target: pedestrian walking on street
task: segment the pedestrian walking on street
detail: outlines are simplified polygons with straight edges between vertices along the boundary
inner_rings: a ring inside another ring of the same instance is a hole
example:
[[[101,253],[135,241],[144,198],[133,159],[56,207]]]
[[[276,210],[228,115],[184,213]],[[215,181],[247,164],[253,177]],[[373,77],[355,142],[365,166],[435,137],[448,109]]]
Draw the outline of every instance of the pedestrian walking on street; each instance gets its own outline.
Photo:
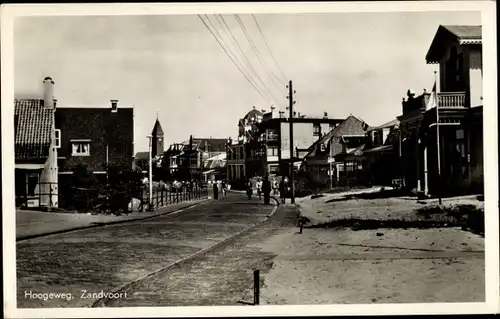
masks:
[[[218,198],[218,191],[219,193],[218,186],[218,185],[215,181],[213,184],[213,195],[215,200],[219,199]]]
[[[246,185],[246,190],[249,201],[250,200],[252,195],[253,190],[252,187],[253,186],[251,181],[249,178]]]
[[[285,203],[286,192],[285,194],[286,187],[284,178],[283,176],[279,184],[279,188],[281,201],[283,203]]]
[[[257,191],[259,198],[259,200],[261,200],[262,192],[262,187],[263,183],[262,180],[259,179],[256,184]]]
[[[221,183],[221,185],[222,195],[223,199],[227,200],[227,184],[225,180],[224,179]]]
[[[265,205],[269,205],[270,203],[271,183],[266,175],[262,184],[262,190],[264,197],[264,203]]]
[[[273,195],[278,195],[279,193],[279,186],[277,180],[274,179],[273,182],[272,186],[273,190]]]

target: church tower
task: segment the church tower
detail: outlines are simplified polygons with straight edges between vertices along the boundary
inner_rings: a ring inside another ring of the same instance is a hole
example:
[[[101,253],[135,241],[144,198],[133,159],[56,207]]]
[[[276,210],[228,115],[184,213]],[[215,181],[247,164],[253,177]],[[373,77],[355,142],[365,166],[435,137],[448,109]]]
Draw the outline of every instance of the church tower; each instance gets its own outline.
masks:
[[[164,133],[163,131],[160,123],[158,117],[157,117],[152,133],[152,156],[154,157],[158,155],[162,155],[164,152]]]

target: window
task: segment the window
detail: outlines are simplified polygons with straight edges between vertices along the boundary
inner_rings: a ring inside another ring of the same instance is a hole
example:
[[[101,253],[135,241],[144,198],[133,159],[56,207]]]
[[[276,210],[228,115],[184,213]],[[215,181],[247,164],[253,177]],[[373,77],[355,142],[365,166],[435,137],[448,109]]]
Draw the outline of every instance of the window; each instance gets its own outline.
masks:
[[[319,136],[321,132],[321,128],[319,124],[313,124],[313,135],[315,136]]]
[[[56,148],[60,148],[61,146],[61,133],[60,129],[55,129],[55,139],[54,143]]]
[[[270,156],[278,156],[278,148],[276,147],[267,147],[267,155]]]
[[[270,165],[269,168],[270,174],[276,174],[276,176],[279,172],[279,166],[277,165]]]
[[[198,160],[196,156],[194,156],[190,158],[190,163],[192,167],[193,165],[196,166],[198,165]]]
[[[320,146],[321,153],[322,151],[323,153],[326,149],[326,146],[323,142]]]
[[[35,194],[36,186],[38,185],[40,176],[38,172],[34,173],[28,173],[27,176],[27,195],[30,196],[34,196]]]
[[[240,178],[244,178],[245,176],[245,167],[242,165],[240,165],[239,168],[240,174]]]
[[[462,158],[466,157],[465,147],[464,134],[464,130],[462,129],[457,129],[456,132],[456,150],[460,155]]]
[[[72,156],[89,156],[90,154],[90,142],[72,142]]]

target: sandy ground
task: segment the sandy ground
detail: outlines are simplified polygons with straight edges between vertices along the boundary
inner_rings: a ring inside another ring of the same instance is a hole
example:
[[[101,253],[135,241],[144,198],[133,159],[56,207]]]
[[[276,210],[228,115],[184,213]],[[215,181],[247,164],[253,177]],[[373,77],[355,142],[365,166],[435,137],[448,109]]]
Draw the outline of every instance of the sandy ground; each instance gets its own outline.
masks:
[[[336,220],[347,219],[368,219],[379,220],[410,219],[415,216],[415,210],[420,208],[437,206],[437,200],[418,201],[414,198],[408,197],[399,197],[375,199],[343,199],[347,195],[356,194],[362,192],[348,192],[333,194],[325,194],[322,197],[311,199],[311,196],[301,198],[296,201],[300,209],[301,215],[309,219],[308,226],[316,225]],[[484,209],[484,203],[471,196],[467,197],[462,197],[443,199],[442,206],[473,205],[480,209]],[[363,190],[362,193],[376,192],[379,188]]]
[[[258,245],[261,249],[278,254],[270,271],[266,276],[262,293],[263,304],[326,304],[443,302],[477,302],[484,301],[484,239],[478,236],[452,227],[441,229],[383,229],[359,231],[323,229],[304,229],[303,234],[288,231],[272,237]]]

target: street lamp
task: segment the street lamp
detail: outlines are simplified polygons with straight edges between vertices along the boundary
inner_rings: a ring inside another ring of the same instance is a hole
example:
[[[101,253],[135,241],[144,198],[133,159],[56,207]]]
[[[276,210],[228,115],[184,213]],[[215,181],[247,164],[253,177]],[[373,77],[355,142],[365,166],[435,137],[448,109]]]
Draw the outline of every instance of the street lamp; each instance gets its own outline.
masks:
[[[150,135],[148,135],[149,143],[149,210],[152,210],[152,188],[153,190],[152,183],[152,136]]]

